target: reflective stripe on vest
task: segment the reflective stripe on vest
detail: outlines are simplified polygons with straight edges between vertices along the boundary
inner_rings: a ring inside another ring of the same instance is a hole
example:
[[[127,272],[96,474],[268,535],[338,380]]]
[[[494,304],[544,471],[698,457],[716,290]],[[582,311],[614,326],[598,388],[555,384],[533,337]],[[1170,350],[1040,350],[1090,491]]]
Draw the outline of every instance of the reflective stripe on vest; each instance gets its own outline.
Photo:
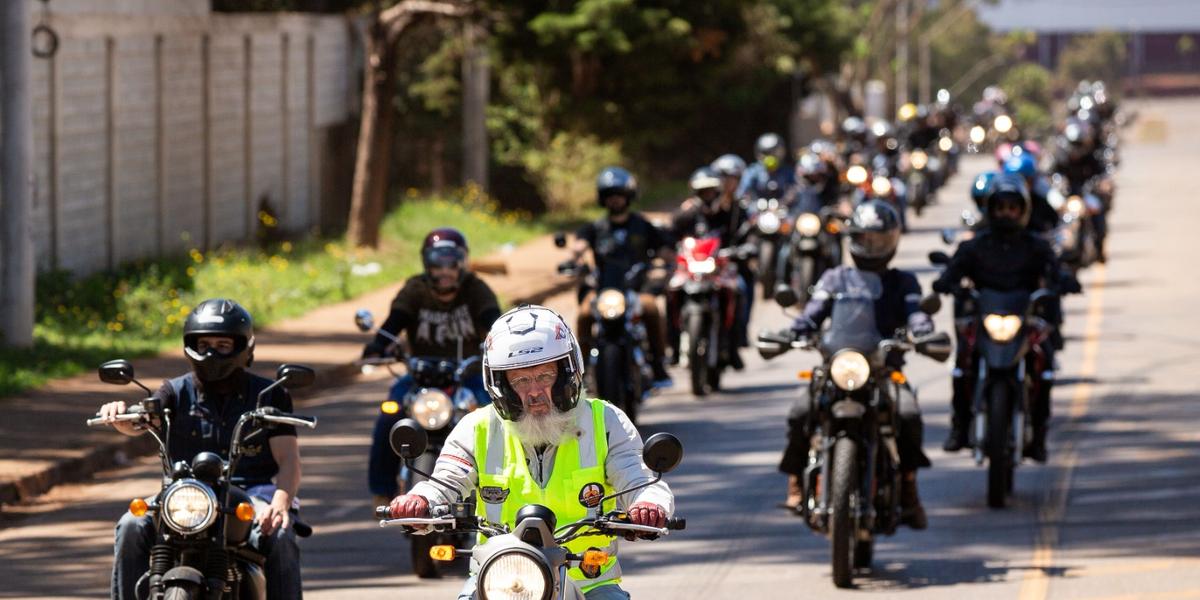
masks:
[[[588,509],[584,504],[584,499],[610,494],[605,469],[608,448],[605,421],[605,401],[592,399],[584,401],[590,410],[582,411],[576,424],[582,435],[568,439],[557,447],[553,469],[544,489],[531,474],[523,445],[513,432],[512,424],[489,411],[488,417],[477,422],[475,450],[479,482],[478,515],[493,523],[502,523],[512,529],[515,525],[515,515],[520,508],[532,504],[544,505],[555,513],[559,527],[615,509],[615,500],[606,501],[602,507]],[[594,535],[582,537],[565,544],[568,551],[578,554],[594,547],[607,551],[610,557],[597,578],[589,579],[576,567],[568,571],[570,577],[577,581],[582,592],[620,581],[620,570],[617,564],[615,537]]]

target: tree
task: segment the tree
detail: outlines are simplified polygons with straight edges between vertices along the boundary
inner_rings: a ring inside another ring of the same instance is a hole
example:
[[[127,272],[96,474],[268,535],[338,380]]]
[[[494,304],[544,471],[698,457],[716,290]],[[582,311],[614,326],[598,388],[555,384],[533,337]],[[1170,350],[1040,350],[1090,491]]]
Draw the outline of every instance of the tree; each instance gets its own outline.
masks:
[[[1046,133],[1052,124],[1052,119],[1048,109],[1053,102],[1052,76],[1050,72],[1036,63],[1025,62],[1010,69],[999,84],[1005,91],[1017,125],[1026,137],[1035,137],[1040,133]]]
[[[1119,33],[1108,31],[1074,37],[1060,55],[1057,76],[1059,89],[1065,91],[1073,90],[1080,80],[1103,80],[1114,84],[1119,81],[1125,72],[1127,48],[1125,36]],[[1110,95],[1119,92],[1120,85],[1109,85]]]

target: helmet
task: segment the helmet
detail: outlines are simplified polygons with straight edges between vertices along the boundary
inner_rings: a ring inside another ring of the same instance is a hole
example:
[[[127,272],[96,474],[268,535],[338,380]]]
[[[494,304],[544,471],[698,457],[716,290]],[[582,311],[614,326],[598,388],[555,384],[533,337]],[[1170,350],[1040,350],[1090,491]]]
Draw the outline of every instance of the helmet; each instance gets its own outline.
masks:
[[[984,210],[984,202],[989,194],[992,183],[997,174],[995,171],[989,171],[976,176],[971,186],[970,193],[970,197],[981,211]]]
[[[431,268],[455,266],[459,271],[458,280],[451,286],[447,288],[435,288],[438,292],[443,293],[453,291],[466,276],[466,261],[469,250],[466,238],[459,230],[452,228],[437,228],[428,233],[422,244],[421,252],[423,264],[426,274],[430,275]]]
[[[774,170],[784,158],[786,152],[782,138],[778,134],[772,133],[765,133],[758,138],[755,144],[755,159],[767,165],[769,170]],[[774,158],[774,165],[768,164],[768,158]]]
[[[694,172],[689,179],[689,187],[693,194],[705,202],[708,203],[718,198],[720,193],[721,181],[715,172],[709,167],[701,167]]]
[[[828,165],[817,152],[810,149],[805,149],[797,161],[796,168],[796,174],[798,178],[802,177],[811,182],[816,182],[824,179],[829,176],[829,170]]]
[[[519,396],[509,384],[504,371],[557,362],[558,377],[551,391],[552,402],[559,411],[569,411],[577,405],[583,386],[583,360],[580,348],[575,336],[561,315],[551,309],[538,305],[522,305],[503,314],[496,320],[486,339],[482,365],[484,383],[497,413],[506,420],[517,421],[525,409]]]
[[[845,119],[841,125],[842,130],[847,137],[862,139],[866,137],[867,130],[865,122],[861,118],[854,116],[850,116]]]
[[[1063,131],[1063,137],[1071,146],[1083,146],[1092,139],[1091,125],[1086,121],[1072,117],[1067,119]]]
[[[857,206],[851,216],[849,222],[850,252],[856,266],[860,269],[870,271],[883,271],[896,252],[901,232],[900,216],[892,206],[882,200],[867,200]]]
[[[233,300],[217,298],[206,300],[197,305],[187,317],[184,324],[184,352],[200,382],[213,382],[227,379],[239,369],[249,368],[253,359],[254,339],[251,315],[243,307]],[[226,354],[210,348],[201,353],[198,347],[198,339],[205,336],[226,337],[234,340],[234,349]]]
[[[1031,178],[1037,176],[1037,170],[1036,161],[1033,155],[1028,152],[1022,152],[1020,153],[1013,153],[1005,162],[1003,168],[1004,172],[1016,174],[1026,178]]]
[[[742,158],[734,154],[724,154],[711,163],[710,167],[718,176],[741,178],[742,175],[746,168],[746,163]]]
[[[619,167],[607,167],[601,171],[596,180],[597,198],[600,205],[604,206],[604,201],[607,196],[618,194],[626,196],[630,204],[636,199],[638,191],[638,185],[635,177],[626,169]]]
[[[1031,202],[1029,192],[1024,179],[1016,173],[1006,172],[995,175],[985,199],[987,220],[991,228],[999,232],[1013,232],[1024,228],[1029,222],[1031,210]],[[999,205],[1004,204],[1014,202],[1020,207],[1020,215],[1015,218],[999,218],[994,215],[994,209]]]

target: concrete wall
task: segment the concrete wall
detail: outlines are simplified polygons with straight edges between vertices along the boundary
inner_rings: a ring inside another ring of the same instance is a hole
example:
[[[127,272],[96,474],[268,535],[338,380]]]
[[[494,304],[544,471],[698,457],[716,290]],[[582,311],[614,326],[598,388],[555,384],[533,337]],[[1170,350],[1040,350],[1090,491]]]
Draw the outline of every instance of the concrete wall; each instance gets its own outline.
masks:
[[[208,14],[207,0],[57,0],[48,22],[61,37],[59,52],[51,59],[34,59],[32,74],[35,154],[34,235],[39,268],[64,268],[79,274],[110,268],[127,261],[251,238],[257,230],[260,201],[270,204],[285,231],[298,232],[318,227],[329,185],[322,185],[322,163],[332,160],[324,131],[346,121],[355,98],[353,33],[345,19],[336,16]],[[30,11],[37,23],[41,5]]]

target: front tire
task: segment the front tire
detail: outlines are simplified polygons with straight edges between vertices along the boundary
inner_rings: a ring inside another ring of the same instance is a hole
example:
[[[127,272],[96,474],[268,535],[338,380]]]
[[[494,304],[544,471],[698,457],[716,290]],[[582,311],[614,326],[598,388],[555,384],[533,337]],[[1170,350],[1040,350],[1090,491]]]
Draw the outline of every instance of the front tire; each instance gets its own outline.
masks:
[[[163,596],[164,600],[196,600],[200,597],[195,589],[189,585],[184,585],[167,588]]]
[[[853,569],[857,558],[855,522],[851,500],[858,483],[857,446],[853,440],[843,437],[836,441],[832,452],[833,462],[831,497],[831,511],[830,530],[832,575],[835,586],[842,588],[852,587]]]
[[[441,577],[440,565],[429,556],[430,548],[436,544],[437,534],[410,536],[411,558],[414,574],[423,579],[435,579]],[[414,466],[418,469],[427,473],[432,473],[438,456],[431,452],[426,452],[417,458]],[[414,472],[412,472],[412,485],[422,481],[426,478]]]
[[[774,244],[768,240],[764,240],[760,245],[758,260],[759,262],[759,278],[762,288],[762,298],[768,300],[773,298],[776,281],[774,255]]]
[[[988,408],[988,425],[986,447],[988,458],[988,506],[997,510],[1005,507],[1013,476],[1012,452],[1010,448],[1010,425],[1012,421],[1012,403],[1009,392],[1009,387],[1002,381],[995,381],[990,385]]]
[[[630,378],[624,368],[626,361],[623,349],[618,344],[606,344],[601,351],[598,364],[597,383],[599,397],[622,409],[632,422],[636,424],[637,410],[637,402],[627,391],[626,383]]]
[[[712,350],[708,347],[708,338],[705,331],[703,314],[697,312],[690,315],[688,321],[686,330],[689,338],[688,361],[692,392],[695,397],[703,397],[707,392],[706,386],[708,374],[707,353]]]

